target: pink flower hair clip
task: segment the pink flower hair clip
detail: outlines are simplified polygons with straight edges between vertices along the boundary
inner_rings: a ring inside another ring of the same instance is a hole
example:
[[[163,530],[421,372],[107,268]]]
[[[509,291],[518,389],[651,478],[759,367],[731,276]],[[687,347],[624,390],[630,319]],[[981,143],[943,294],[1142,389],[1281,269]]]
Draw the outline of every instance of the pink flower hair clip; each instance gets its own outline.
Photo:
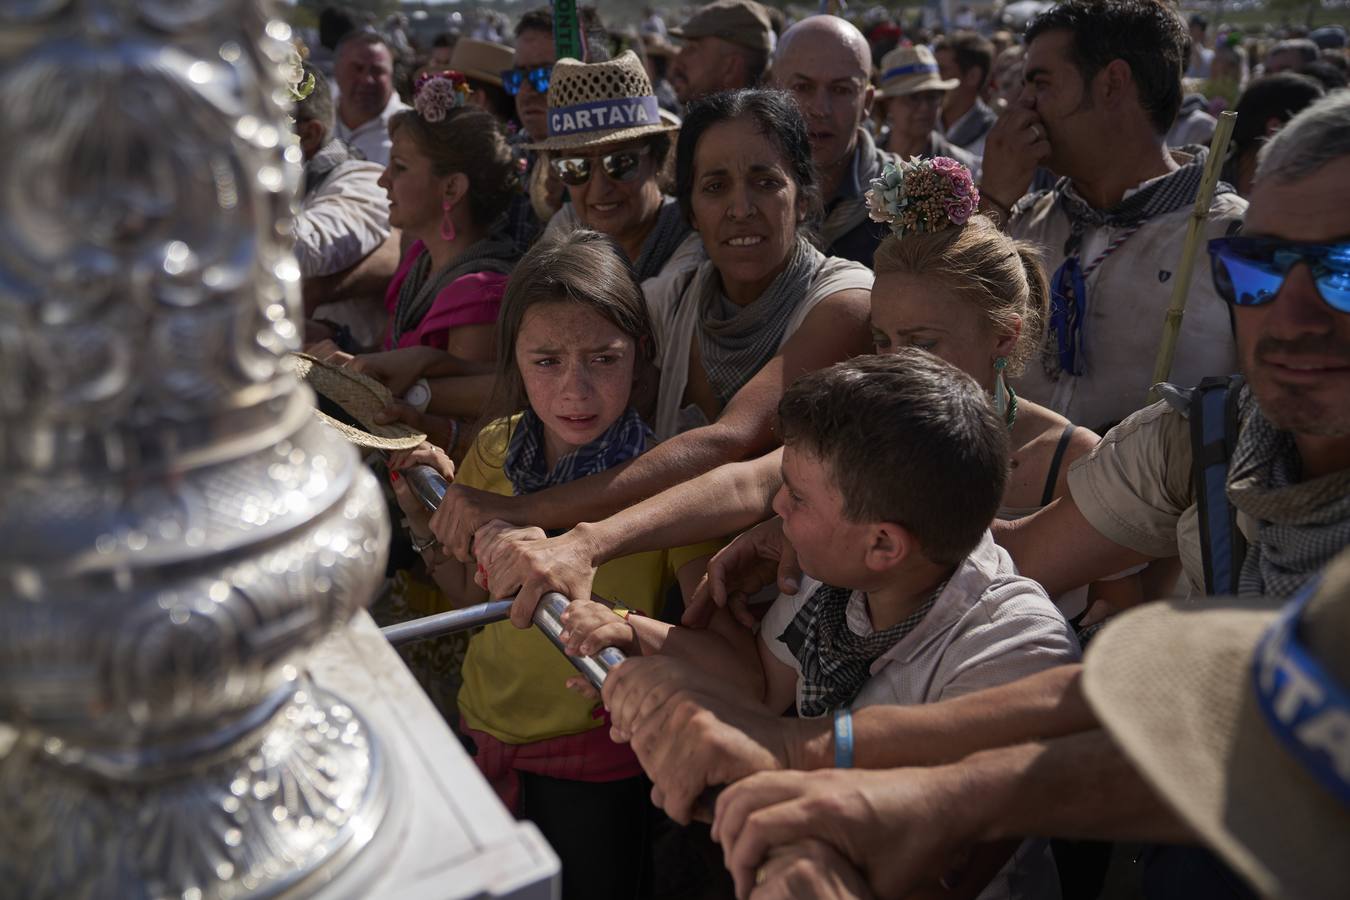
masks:
[[[870,220],[888,225],[893,234],[901,239],[910,234],[934,232],[952,226],[964,225],[978,208],[979,194],[970,172],[964,165],[948,157],[935,157],[924,160],[916,158],[885,165],[880,176],[872,180],[865,196]]]
[[[425,73],[418,78],[414,88],[413,107],[421,118],[430,123],[442,122],[451,109],[465,105],[471,92],[466,77],[461,73],[447,69],[446,71]]]

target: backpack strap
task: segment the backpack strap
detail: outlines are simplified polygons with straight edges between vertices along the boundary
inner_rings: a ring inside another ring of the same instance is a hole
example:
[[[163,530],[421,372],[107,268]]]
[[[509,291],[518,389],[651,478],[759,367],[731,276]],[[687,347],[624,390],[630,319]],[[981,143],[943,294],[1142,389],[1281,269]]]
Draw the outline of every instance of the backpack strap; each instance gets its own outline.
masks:
[[[1238,427],[1238,408],[1243,380],[1240,375],[1205,378],[1192,392],[1188,417],[1191,431],[1192,475],[1197,506],[1206,594],[1237,594],[1238,579],[1246,549],[1246,541],[1237,526],[1236,510],[1229,501],[1226,492],[1228,467],[1236,442]]]

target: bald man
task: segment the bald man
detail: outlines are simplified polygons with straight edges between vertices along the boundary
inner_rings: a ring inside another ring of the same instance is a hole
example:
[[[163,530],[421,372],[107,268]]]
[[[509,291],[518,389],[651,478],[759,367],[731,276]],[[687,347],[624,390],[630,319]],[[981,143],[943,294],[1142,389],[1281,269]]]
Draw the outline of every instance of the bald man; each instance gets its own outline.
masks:
[[[788,29],[779,40],[770,71],[770,84],[793,95],[806,121],[827,215],[821,230],[826,253],[872,265],[874,252],[885,234],[884,228],[868,219],[864,196],[870,181],[893,156],[876,147],[869,133],[862,126],[873,102],[874,90],[870,83],[872,57],[866,38],[851,24],[840,17],[823,15],[807,18]]]

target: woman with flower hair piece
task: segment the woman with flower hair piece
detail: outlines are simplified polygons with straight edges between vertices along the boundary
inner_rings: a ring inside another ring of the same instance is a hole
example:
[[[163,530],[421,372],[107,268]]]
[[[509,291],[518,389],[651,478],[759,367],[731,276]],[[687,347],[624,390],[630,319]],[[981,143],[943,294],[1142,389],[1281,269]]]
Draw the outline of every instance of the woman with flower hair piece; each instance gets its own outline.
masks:
[[[886,224],[893,233],[879,246],[875,259],[876,280],[871,298],[871,321],[878,354],[909,346],[928,350],[968,373],[989,392],[994,404],[1009,425],[1011,440],[1010,474],[998,518],[1013,519],[1031,514],[1065,491],[1069,463],[1094,448],[1099,436],[1046,408],[1016,396],[1007,383],[1033,355],[1050,295],[1039,252],[1033,245],[1010,238],[989,218],[975,213],[980,198],[967,168],[951,158],[939,157],[887,166],[867,195],[872,220]],[[1108,606],[1130,605],[1140,599],[1134,578],[1094,585],[1087,597],[1103,599]],[[1069,616],[1083,616],[1088,612],[1082,591],[1056,598]]]
[[[391,315],[385,349],[425,345],[444,349],[464,359],[492,360],[492,332],[508,275],[518,256],[514,244],[493,230],[518,187],[518,169],[499,124],[491,115],[467,105],[468,83],[458,72],[424,73],[415,89],[413,108],[398,114],[389,122],[393,148],[381,183],[390,198],[390,222],[412,240],[386,296],[386,305]]]
[[[504,231],[506,211],[519,192],[519,167],[500,123],[490,114],[470,104],[470,85],[459,72],[445,71],[419,76],[412,107],[390,119],[391,158],[379,182],[388,195],[390,225],[402,230],[406,252],[386,292],[387,323],[382,352],[353,358],[326,344],[309,351],[332,362],[346,363],[386,383],[397,397],[403,394],[430,365],[455,366],[455,374],[490,374],[495,354],[493,335],[508,276],[522,251]],[[400,419],[431,435],[431,440],[452,453],[462,442],[458,420],[442,415],[423,415],[418,408],[400,402],[383,413],[386,422]],[[476,409],[462,414],[473,418]]]

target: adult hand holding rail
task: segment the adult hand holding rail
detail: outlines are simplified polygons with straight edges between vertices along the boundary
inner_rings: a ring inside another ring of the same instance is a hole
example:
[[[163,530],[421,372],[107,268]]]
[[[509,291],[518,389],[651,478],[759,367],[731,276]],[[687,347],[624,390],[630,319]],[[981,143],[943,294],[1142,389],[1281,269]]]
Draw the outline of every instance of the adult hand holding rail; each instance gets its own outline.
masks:
[[[421,619],[388,627],[382,630],[391,643],[399,644],[477,627],[511,617],[512,600],[495,600],[487,603],[426,617]],[[560,636],[564,628],[561,618],[570,601],[555,591],[542,596],[530,614],[530,619],[560,651],[566,654],[566,648]],[[415,465],[403,470],[401,474],[417,497],[428,510],[435,510],[446,493],[449,482],[439,473],[428,465]],[[580,657],[567,656],[568,660],[598,690],[602,688],[609,671],[625,660],[624,654],[613,648],[607,648],[592,656]]]

